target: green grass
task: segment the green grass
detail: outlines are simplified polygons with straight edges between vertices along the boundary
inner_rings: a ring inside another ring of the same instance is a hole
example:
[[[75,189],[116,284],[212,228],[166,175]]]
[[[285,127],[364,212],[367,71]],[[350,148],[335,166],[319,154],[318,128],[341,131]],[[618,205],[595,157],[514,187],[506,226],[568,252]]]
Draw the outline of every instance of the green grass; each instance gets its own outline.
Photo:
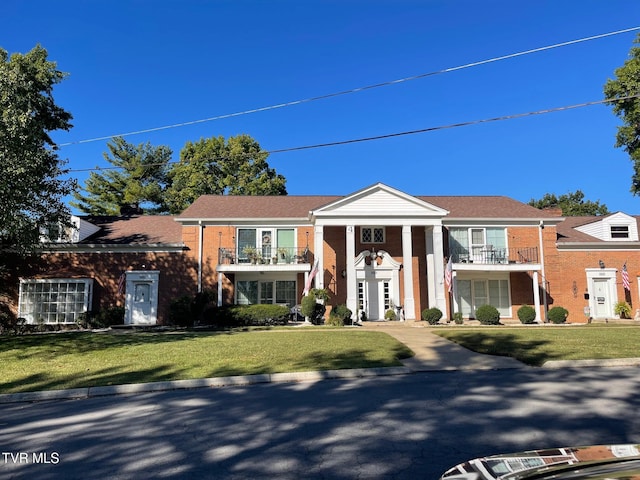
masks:
[[[336,369],[400,366],[399,359],[414,355],[408,348],[393,338],[381,332],[367,332],[348,329],[332,330],[274,330],[265,331],[200,333],[80,332],[0,337],[0,393],[10,393],[147,382],[239,375]]]
[[[457,343],[473,351],[493,355],[513,357],[529,365],[540,366],[547,361],[559,360],[602,359],[640,357],[640,327],[631,325],[625,326],[599,325],[569,326],[545,326],[526,327],[470,327],[438,329],[430,330],[434,333]]]

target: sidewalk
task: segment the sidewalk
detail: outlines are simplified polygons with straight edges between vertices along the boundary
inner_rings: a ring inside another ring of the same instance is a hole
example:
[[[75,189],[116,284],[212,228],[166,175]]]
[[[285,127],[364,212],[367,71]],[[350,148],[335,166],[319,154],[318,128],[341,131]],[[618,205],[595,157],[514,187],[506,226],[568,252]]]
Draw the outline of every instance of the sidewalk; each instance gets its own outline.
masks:
[[[485,355],[473,352],[431,332],[420,322],[409,321],[405,322],[363,322],[362,328],[366,330],[380,331],[392,336],[409,347],[416,355],[407,359],[403,359],[402,363],[413,372],[428,371],[475,370],[484,370],[530,368],[526,365],[513,358]]]

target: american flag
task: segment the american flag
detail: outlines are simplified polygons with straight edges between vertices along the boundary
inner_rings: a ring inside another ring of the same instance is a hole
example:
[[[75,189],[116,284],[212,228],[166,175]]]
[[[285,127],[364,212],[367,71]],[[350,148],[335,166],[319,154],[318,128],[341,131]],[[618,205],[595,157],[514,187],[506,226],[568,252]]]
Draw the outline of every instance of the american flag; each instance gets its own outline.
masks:
[[[450,256],[445,270],[445,280],[448,290],[450,294],[452,290],[452,256]]]
[[[309,292],[311,288],[312,282],[314,278],[318,272],[319,266],[319,261],[320,260],[316,259],[314,265],[314,266],[306,282],[305,287],[303,291],[303,296],[306,296]]]
[[[123,294],[125,291],[126,276],[126,272],[123,272],[119,278],[118,283],[118,294]]]
[[[621,272],[623,286],[625,290],[630,291],[630,283],[626,263],[625,263],[622,268],[622,274]]]

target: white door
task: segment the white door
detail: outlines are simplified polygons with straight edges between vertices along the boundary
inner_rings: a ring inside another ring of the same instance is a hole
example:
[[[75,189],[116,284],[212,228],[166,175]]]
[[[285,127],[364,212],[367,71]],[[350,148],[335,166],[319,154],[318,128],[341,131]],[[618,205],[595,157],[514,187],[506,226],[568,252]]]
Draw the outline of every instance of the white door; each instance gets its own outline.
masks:
[[[151,289],[152,285],[150,282],[133,282],[133,286],[132,319],[132,324],[143,324],[156,323],[152,319]]]
[[[594,318],[604,318],[611,317],[613,314],[611,303],[609,283],[609,279],[596,279],[593,280],[594,301]]]
[[[126,293],[125,316],[125,324],[142,325],[155,325],[157,321],[158,288],[159,272],[155,271],[130,271],[126,273]]]

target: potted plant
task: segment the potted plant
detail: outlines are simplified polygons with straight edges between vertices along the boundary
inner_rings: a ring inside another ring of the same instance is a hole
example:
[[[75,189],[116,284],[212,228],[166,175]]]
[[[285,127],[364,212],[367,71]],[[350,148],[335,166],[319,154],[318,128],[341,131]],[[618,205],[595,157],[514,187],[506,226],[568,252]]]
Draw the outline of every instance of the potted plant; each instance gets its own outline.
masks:
[[[630,319],[631,317],[631,306],[625,301],[620,301],[615,304],[614,309],[614,313],[620,317],[622,319]]]
[[[278,247],[277,250],[278,262],[283,263],[287,263],[288,249],[284,247]]]
[[[252,246],[245,246],[243,249],[243,254],[245,254],[252,264],[256,264],[258,262],[259,254],[258,249]]]

